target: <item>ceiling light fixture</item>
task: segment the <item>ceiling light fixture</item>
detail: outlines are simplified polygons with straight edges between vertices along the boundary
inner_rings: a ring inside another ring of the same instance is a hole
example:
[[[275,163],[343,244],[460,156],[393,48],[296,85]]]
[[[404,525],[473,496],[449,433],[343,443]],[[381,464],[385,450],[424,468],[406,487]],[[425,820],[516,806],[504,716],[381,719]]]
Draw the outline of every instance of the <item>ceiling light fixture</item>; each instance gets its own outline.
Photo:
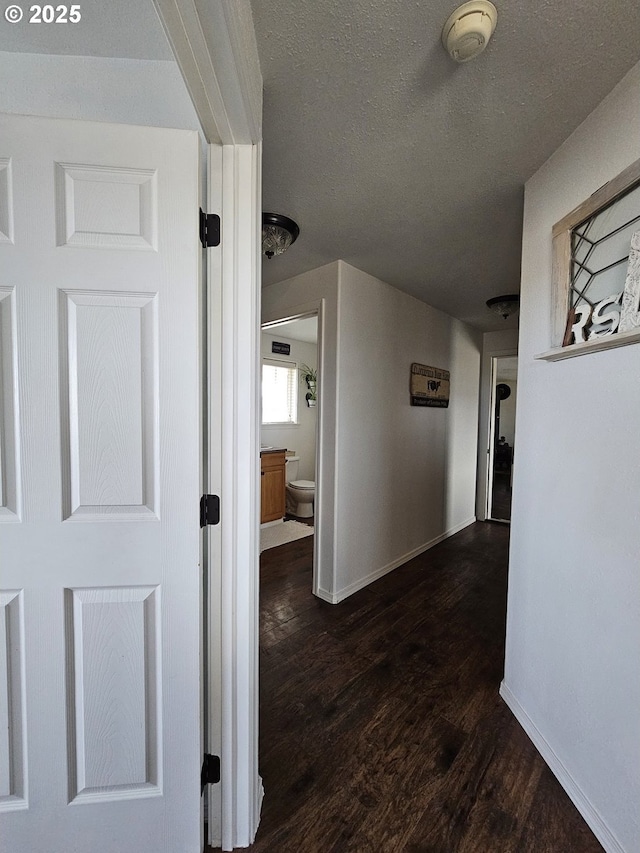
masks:
[[[262,222],[262,252],[266,257],[270,259],[275,255],[279,255],[285,252],[289,247],[296,240],[300,233],[298,225],[291,219],[283,215],[271,213],[263,213]]]
[[[467,62],[482,53],[489,41],[495,29],[497,18],[497,9],[489,0],[469,0],[453,12],[447,20],[442,31],[442,44],[454,60],[460,63]]]
[[[520,296],[517,294],[494,297],[486,302],[487,307],[501,315],[505,320],[519,309]]]

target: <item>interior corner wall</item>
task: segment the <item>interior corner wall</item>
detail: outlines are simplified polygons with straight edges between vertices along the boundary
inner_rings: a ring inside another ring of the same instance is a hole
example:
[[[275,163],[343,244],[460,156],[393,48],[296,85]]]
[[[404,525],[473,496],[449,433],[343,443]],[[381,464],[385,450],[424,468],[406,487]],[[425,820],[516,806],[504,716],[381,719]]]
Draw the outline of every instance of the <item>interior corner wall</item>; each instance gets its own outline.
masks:
[[[482,356],[480,386],[480,398],[478,432],[477,498],[476,503],[476,514],[478,519],[483,520],[487,519],[488,456],[487,451],[489,444],[491,412],[492,377],[492,359],[497,356],[518,353],[518,329],[508,329],[484,333],[482,345]]]
[[[526,185],[525,198],[519,356],[517,433],[518,443],[513,499],[505,676],[501,692],[567,790],[607,851],[640,851],[640,590],[638,564],[640,543],[640,348],[637,344],[554,362],[535,360],[535,355],[551,347],[551,233],[552,225],[640,156],[640,62]]]
[[[340,262],[339,302],[340,306],[339,346],[336,520],[336,599],[342,599],[475,520],[475,477],[477,442],[478,385],[481,335],[466,325],[344,262]],[[448,409],[410,406],[410,368],[413,361],[451,371],[451,397]]]

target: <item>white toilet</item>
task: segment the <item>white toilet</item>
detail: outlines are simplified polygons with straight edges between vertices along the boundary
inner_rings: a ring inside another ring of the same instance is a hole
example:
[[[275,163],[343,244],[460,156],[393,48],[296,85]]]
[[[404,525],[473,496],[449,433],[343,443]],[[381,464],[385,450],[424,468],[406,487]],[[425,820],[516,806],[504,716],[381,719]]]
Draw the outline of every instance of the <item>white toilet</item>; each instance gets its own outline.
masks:
[[[287,512],[295,516],[302,518],[307,518],[312,517],[314,513],[315,481],[297,479],[299,463],[299,457],[296,456],[286,457],[285,477],[286,475]]]

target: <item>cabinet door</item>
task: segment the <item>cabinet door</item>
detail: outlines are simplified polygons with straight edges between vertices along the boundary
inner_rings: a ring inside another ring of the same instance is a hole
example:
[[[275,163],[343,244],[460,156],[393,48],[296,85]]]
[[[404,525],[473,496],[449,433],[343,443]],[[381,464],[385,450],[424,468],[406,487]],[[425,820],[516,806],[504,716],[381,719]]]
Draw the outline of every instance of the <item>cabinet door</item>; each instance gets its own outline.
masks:
[[[261,464],[261,523],[272,521],[282,518],[285,512],[285,465],[284,454],[269,454],[262,457]]]

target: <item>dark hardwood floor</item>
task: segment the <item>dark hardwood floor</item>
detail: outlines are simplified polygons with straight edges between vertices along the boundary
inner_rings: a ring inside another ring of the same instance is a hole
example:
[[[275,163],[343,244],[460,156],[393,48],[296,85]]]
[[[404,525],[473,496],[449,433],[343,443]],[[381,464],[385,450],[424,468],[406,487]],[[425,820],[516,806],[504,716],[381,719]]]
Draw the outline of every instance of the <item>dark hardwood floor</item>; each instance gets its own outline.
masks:
[[[343,853],[349,851],[388,853],[508,853],[600,853],[600,846],[497,693],[503,672],[508,526],[478,522],[338,605],[328,605],[311,595],[312,536],[263,553],[261,560],[261,699],[260,768],[266,792],[260,827],[252,851],[276,853]]]

